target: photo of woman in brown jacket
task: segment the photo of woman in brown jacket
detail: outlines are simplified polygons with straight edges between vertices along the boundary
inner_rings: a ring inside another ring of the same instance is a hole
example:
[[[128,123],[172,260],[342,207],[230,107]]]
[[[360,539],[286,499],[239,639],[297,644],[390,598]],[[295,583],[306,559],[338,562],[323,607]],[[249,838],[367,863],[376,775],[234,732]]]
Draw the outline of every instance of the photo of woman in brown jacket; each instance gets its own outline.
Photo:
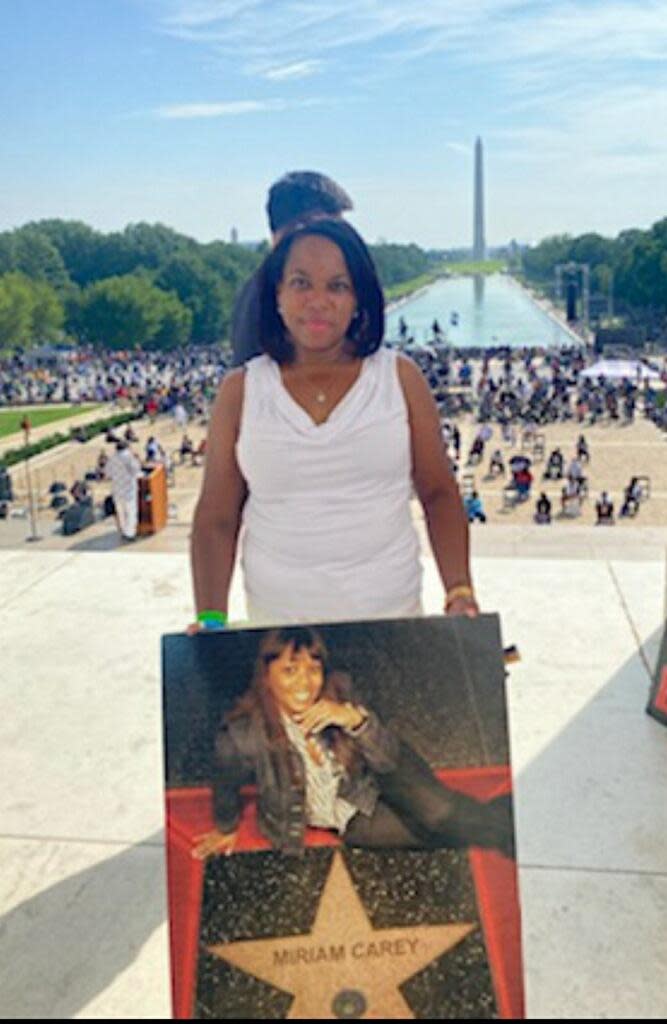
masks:
[[[261,639],[251,685],[225,716],[215,741],[214,813],[215,829],[198,837],[193,855],[202,859],[214,854],[232,854],[236,843],[242,807],[241,787],[253,783],[257,786],[257,816],[260,829],[276,850],[295,855],[303,851],[306,828],[323,828],[337,833],[346,845],[369,848],[430,849],[478,846],[513,855],[510,797],[497,797],[486,804],[449,788],[438,779],[426,761],[381,722],[373,710],[356,701],[349,676],[330,668],[325,643],[317,630],[306,626],[267,630]]]

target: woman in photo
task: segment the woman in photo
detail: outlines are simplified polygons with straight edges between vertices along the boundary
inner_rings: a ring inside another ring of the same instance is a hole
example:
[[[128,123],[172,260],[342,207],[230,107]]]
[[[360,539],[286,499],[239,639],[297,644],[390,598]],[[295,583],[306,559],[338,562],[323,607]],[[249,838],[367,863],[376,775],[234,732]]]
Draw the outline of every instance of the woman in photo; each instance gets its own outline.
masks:
[[[401,617],[421,612],[421,570],[418,539],[409,507],[414,492],[422,503],[430,543],[446,593],[445,610],[451,614],[478,614],[470,573],[467,523],[455,479],[442,445],[439,415],[425,379],[412,360],[384,346],[384,298],[368,248],[352,227],[343,221],[322,219],[288,232],[267,258],[261,273],[261,355],[224,377],[209,424],[205,475],[193,523],[192,566],[199,625],[213,628],[227,613],[230,582],[241,534],[243,571],[250,621],[261,624]]]
[[[257,787],[257,816],[260,829],[276,850],[291,854],[301,853],[307,826],[335,831],[347,845],[371,848],[432,849],[450,847],[482,846],[514,855],[509,796],[483,803],[450,789],[437,779],[427,762],[383,725],[373,710],[356,701],[347,675],[329,671],[326,648],[320,634],[306,626],[270,630],[262,637],[251,686],[226,716],[216,739],[214,790],[215,829],[198,838],[193,855],[200,858],[234,851],[242,807],[241,787],[253,782]]]

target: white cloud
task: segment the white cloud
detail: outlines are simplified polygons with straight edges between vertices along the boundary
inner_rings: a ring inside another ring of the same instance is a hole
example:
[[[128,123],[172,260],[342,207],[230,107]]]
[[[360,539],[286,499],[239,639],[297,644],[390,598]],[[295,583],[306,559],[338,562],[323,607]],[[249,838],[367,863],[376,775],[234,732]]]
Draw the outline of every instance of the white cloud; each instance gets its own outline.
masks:
[[[454,139],[443,144],[454,154],[471,154],[471,146],[465,146],[465,133],[482,130],[490,161],[511,173],[512,164],[540,176],[556,192],[567,192],[573,179],[594,200],[598,184],[636,177],[649,191],[667,157],[667,89],[664,72],[667,59],[667,0],[465,0],[422,0],[417,6],[393,0],[164,0],[169,16],[163,22],[164,29],[222,57],[225,64],[277,83],[324,71],[337,75],[343,99],[354,85],[391,96],[392,81],[399,81],[403,97],[409,76],[398,77],[399,70],[416,68],[432,55],[439,59],[428,64],[429,73],[440,67],[443,74],[433,78],[433,96],[447,91],[450,71],[455,85],[439,106],[440,125],[453,114],[460,114],[462,125],[449,128]],[[628,183],[622,194],[634,202],[634,188]],[[474,102],[465,105],[468,91]]]
[[[508,65],[518,60],[561,63],[576,58],[590,62],[635,60],[648,62],[667,61],[667,9],[664,0],[591,0],[560,3],[514,0],[425,0],[413,7],[402,0],[280,0],[170,0],[163,23],[166,30],[183,38],[223,48],[242,57],[273,56],[278,64],[283,60],[303,60],[306,48],[311,55],[387,40],[396,47],[395,57],[417,58],[429,52],[456,54],[464,60]]]
[[[318,72],[322,67],[324,62],[320,60],[305,60],[283,66],[267,68],[262,70],[258,70],[258,74],[271,81],[279,81],[295,79],[299,79],[310,76]]]
[[[209,25],[225,18],[229,19],[246,14],[253,8],[258,8],[262,6],[262,0],[178,0],[178,2],[169,4],[170,12],[164,19],[166,24],[179,28],[197,28]]]
[[[602,95],[612,81],[622,86],[636,81],[640,72],[649,88],[667,64],[667,0],[528,0],[424,0],[418,5],[407,5],[404,0],[259,0],[164,0],[168,12],[161,22],[165,31],[201,45],[224,58],[225,63],[277,83],[306,77],[327,68],[335,73],[353,73],[356,84],[391,78],[399,66],[422,60],[427,55],[443,55],[449,66],[487,76],[495,74],[498,87],[502,84],[503,104],[512,103],[511,113],[538,111],[556,95],[584,91],[593,97]]]
[[[576,87],[542,99],[541,111],[545,116],[545,124],[491,130],[486,136],[495,139],[501,156],[507,146],[514,157],[545,159],[564,157],[572,164],[580,165],[594,156],[600,160],[614,160],[620,156],[650,160],[667,158],[667,136],[663,131],[655,132],[655,126],[667,123],[667,87],[660,88],[647,85],[618,85],[595,92],[581,92]]]
[[[264,112],[275,112],[314,107],[334,105],[337,101],[321,97],[311,97],[306,99],[295,101],[287,101],[279,98],[262,100],[241,100],[176,104],[167,105],[156,108],[152,113],[159,118],[172,120],[231,117]]]
[[[281,110],[287,106],[282,100],[266,100],[262,101],[246,100],[236,101],[178,104],[163,106],[156,109],[155,114],[159,117],[165,119],[189,119],[212,118],[244,115],[250,113]]]
[[[418,34],[431,34],[438,29],[452,30],[454,36],[467,25],[471,27],[491,10],[500,11],[513,7],[517,0],[472,0],[465,5],[444,0],[425,0],[420,7],[411,8],[401,0],[321,0],[315,3],[303,0],[175,0],[168,4],[169,14],[162,20],[165,30],[182,38],[216,46],[232,53],[240,47],[246,57],[271,54],[280,60],[301,58],[306,48],[313,54],[370,44],[381,39],[415,41]]]

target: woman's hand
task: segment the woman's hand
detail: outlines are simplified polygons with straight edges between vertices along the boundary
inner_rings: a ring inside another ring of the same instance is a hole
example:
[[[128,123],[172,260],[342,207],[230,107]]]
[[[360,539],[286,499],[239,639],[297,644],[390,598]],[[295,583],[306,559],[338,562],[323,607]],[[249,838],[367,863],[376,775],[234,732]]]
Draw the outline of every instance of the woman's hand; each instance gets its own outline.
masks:
[[[232,853],[238,837],[238,831],[230,833],[223,833],[217,829],[211,831],[195,837],[195,845],[191,853],[192,857],[197,859],[204,860],[213,855],[223,854],[228,856]]]
[[[188,636],[194,636],[200,633],[220,632],[225,629],[225,625],[221,624],[214,624],[211,626],[204,626],[201,622],[198,621],[191,623],[187,626],[185,631]]]
[[[471,597],[462,597],[455,597],[447,606],[446,613],[449,616],[466,616],[470,618],[475,618],[481,613],[475,599]]]
[[[353,730],[359,727],[367,716],[355,706],[349,703],[339,703],[323,697],[303,713],[294,714],[294,719],[306,735],[318,734],[330,726],[337,726],[346,730]]]

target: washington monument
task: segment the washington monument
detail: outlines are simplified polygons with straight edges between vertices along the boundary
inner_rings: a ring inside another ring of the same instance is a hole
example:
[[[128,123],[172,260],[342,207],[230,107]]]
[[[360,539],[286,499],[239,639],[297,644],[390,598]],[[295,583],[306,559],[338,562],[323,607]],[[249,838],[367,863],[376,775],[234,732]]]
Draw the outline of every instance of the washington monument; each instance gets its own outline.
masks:
[[[482,261],[486,260],[486,248],[484,226],[484,204],[483,181],[483,153],[481,137],[478,137],[475,144],[474,193],[474,217],[473,240],[473,261]]]

